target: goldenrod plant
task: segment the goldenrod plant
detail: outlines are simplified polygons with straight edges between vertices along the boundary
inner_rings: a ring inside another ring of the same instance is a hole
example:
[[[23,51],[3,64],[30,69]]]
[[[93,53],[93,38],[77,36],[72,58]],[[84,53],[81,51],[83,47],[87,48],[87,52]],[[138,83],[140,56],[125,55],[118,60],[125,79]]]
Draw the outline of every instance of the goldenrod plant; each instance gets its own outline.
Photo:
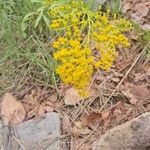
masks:
[[[65,84],[69,84],[76,88],[82,96],[86,96],[88,94],[87,89],[93,74],[94,70],[99,69],[108,70],[112,65],[117,56],[116,47],[128,47],[130,44],[127,38],[123,33],[131,30],[131,23],[123,18],[116,18],[116,15],[111,16],[108,9],[107,12],[102,12],[101,9],[93,10],[91,8],[86,2],[86,4],[81,0],[70,0],[61,2],[59,1],[52,2],[51,0],[46,0],[46,5],[49,5],[49,9],[48,13],[51,19],[50,29],[57,33],[57,37],[53,43],[54,53],[54,57],[59,63],[57,68],[57,72],[64,83]],[[98,55],[94,56],[93,51],[97,51]],[[94,46],[94,49],[90,48]]]

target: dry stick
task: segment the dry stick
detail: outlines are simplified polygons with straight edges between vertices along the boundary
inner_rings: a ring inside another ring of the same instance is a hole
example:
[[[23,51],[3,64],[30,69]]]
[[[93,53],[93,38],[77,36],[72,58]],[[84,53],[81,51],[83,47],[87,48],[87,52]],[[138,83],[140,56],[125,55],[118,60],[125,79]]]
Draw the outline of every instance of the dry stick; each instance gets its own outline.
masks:
[[[118,84],[114,90],[110,95],[102,107],[101,106],[100,113],[106,105],[114,94],[123,82],[126,78],[130,72],[133,68],[140,58],[142,56],[149,45],[150,43],[148,43],[139,55],[135,60],[132,65],[126,73],[124,77],[122,79]]]
[[[136,58],[132,65],[129,69],[125,75],[114,90],[110,95],[100,110],[101,112],[102,110],[108,102],[112,96],[113,96],[116,91],[120,86],[126,78],[137,62],[144,53],[147,48],[150,44],[150,42],[149,42],[142,51],[137,58],[137,60]],[[91,137],[90,136],[99,128],[97,127],[96,129],[92,131],[89,135],[86,136],[88,137],[85,137],[81,144],[78,146],[77,150],[81,149],[80,148],[84,143],[84,141],[85,143],[87,139]]]
[[[93,78],[90,84],[89,89],[89,91],[92,86],[97,76],[100,72],[100,70],[98,69]]]
[[[90,137],[94,132],[98,130],[99,127],[97,127],[92,131],[90,131],[92,132],[88,134],[90,135],[87,135],[77,148],[76,150],[79,150],[80,148],[84,143],[84,141],[85,143],[87,139],[90,138]]]

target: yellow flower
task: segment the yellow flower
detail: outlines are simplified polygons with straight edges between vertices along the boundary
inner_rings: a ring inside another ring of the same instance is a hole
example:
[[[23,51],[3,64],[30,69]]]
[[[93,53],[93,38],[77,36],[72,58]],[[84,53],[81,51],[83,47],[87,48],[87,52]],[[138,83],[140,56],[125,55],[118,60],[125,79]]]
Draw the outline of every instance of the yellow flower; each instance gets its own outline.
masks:
[[[105,14],[101,11],[91,11],[90,14],[85,11],[85,3],[81,0],[75,1],[77,0],[72,0],[69,2],[65,3],[65,5],[61,5],[53,8],[48,13],[52,19],[52,22],[50,26],[58,35],[58,37],[53,43],[53,47],[55,51],[53,55],[55,59],[59,62],[59,64],[56,70],[64,84],[69,84],[76,88],[83,97],[88,94],[87,88],[92,77],[94,70],[100,68],[104,70],[108,70],[112,65],[117,56],[117,52],[116,51],[117,47],[126,47],[130,45],[128,40],[123,33],[131,29],[131,23],[123,18],[118,19],[115,14],[111,19],[109,16],[109,9]],[[52,5],[52,0],[45,0],[50,3],[46,5]]]

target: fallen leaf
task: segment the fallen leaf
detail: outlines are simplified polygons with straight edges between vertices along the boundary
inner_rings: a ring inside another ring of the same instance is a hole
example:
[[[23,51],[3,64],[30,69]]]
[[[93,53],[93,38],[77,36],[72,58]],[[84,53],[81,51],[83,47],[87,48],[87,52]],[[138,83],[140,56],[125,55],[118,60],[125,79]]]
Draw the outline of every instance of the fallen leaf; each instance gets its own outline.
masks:
[[[116,109],[122,109],[124,106],[124,102],[120,101],[119,100],[116,104]]]
[[[127,97],[131,99],[129,100],[131,104],[135,105],[136,103],[137,105],[138,100],[137,99],[134,95],[130,93],[130,90],[126,90],[128,91],[124,91],[123,94]]]
[[[20,102],[16,100],[16,99],[12,94],[8,93],[7,92],[4,96],[3,100],[1,104],[1,117],[4,122],[5,125],[14,124],[21,123],[24,119],[26,114],[24,108]]]
[[[138,81],[144,81],[147,77],[147,75],[146,74],[138,73],[136,75],[135,73],[135,77],[134,80],[136,84]]]
[[[121,70],[125,68],[130,64],[130,60],[126,59],[127,60],[124,59],[120,60],[119,57],[116,61],[115,67],[117,68],[115,69]]]
[[[114,117],[118,118],[122,113],[120,110],[116,109],[113,114]]]
[[[44,117],[46,112],[45,111],[45,107],[41,106],[40,106],[36,115],[36,117]]]
[[[123,3],[122,12],[124,13],[128,12],[127,11],[132,9],[132,3],[130,2],[125,2]]]
[[[76,105],[78,103],[82,100],[83,100],[83,99],[75,88],[71,88],[65,91],[64,100],[66,105]]]
[[[40,106],[39,105],[33,108],[33,109],[29,111],[27,115],[27,119],[30,119],[37,116]]]
[[[24,108],[26,113],[28,113],[32,108],[33,110],[33,106],[29,105],[31,104],[26,103],[22,103],[22,104]]]
[[[106,112],[102,112],[102,119],[104,123],[104,128],[107,128],[109,126],[110,122],[110,112],[108,111],[104,111]]]
[[[131,89],[132,94],[134,94],[137,99],[144,100],[148,98],[149,96],[150,98],[150,91],[147,86],[143,84],[144,85],[137,85],[133,86],[132,91]]]
[[[28,112],[27,117],[29,119],[35,117],[43,117],[47,112],[51,112],[54,111],[54,107],[55,107],[53,103],[49,101],[46,101],[44,102],[40,104],[40,103],[34,107]]]
[[[71,122],[68,115],[67,114],[63,114],[62,120],[63,124],[62,122],[62,127],[63,131],[69,133],[71,130],[72,129]]]
[[[115,122],[112,124],[114,124],[122,119],[122,118],[124,114],[121,110],[117,109],[115,111],[114,109],[113,116],[113,120],[111,120]]]
[[[49,99],[50,99],[51,102],[56,102],[58,98],[56,94],[52,94],[54,95],[51,95]]]
[[[130,38],[134,40],[138,40],[139,38],[138,34],[137,34],[133,31],[131,31],[130,34]]]
[[[44,106],[43,109],[44,110],[47,112],[53,112],[54,110],[54,108],[50,106]]]
[[[89,134],[91,131],[89,128],[84,126],[82,121],[76,121],[75,123],[74,121],[74,126],[72,127],[71,132],[75,135],[80,136]]]
[[[144,17],[148,15],[149,9],[150,8],[146,7],[147,6],[143,3],[141,3],[137,4],[134,8],[134,12],[135,10],[137,15],[138,14],[140,16]]]
[[[93,112],[81,118],[82,121],[84,126],[89,126],[87,127],[93,128],[93,125],[95,127],[99,125],[100,124],[102,120],[101,121],[102,118],[101,113]]]

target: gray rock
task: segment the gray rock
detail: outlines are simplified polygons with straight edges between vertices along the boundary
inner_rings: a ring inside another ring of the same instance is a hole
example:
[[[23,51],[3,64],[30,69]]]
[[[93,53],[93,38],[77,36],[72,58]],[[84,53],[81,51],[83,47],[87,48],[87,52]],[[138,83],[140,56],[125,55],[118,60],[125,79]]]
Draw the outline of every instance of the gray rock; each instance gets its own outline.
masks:
[[[3,149],[6,150],[60,150],[60,144],[58,140],[57,140],[60,136],[60,118],[58,114],[53,112],[52,113],[48,113],[45,118],[39,119],[33,119],[17,125],[12,127],[4,127],[3,132],[6,133],[6,131],[9,131],[9,135],[3,135],[3,139],[6,139],[3,142],[5,148]],[[7,138],[8,141],[6,141]]]
[[[92,144],[92,150],[146,150],[146,148],[150,146],[150,113],[146,113],[134,119],[123,124],[119,126],[115,127],[102,136]]]

